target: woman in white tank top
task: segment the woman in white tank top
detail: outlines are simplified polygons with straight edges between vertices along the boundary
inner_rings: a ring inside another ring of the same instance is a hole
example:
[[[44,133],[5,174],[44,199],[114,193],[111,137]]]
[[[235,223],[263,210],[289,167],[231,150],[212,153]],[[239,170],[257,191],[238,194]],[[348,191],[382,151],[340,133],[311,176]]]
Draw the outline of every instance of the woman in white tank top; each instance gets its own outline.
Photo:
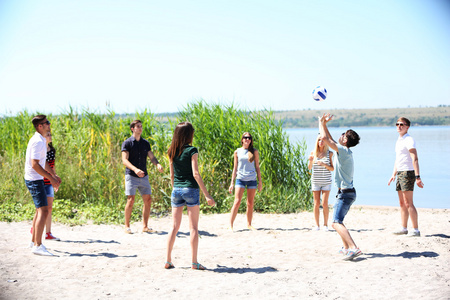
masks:
[[[308,167],[312,172],[311,182],[314,201],[314,206],[315,226],[312,230],[320,230],[319,222],[320,214],[320,197],[322,193],[322,201],[324,220],[324,230],[328,232],[328,217],[329,213],[328,200],[331,189],[332,177],[331,173],[334,169],[332,158],[333,152],[329,151],[328,146],[323,141],[321,136],[319,135],[316,141],[315,150],[310,153]]]

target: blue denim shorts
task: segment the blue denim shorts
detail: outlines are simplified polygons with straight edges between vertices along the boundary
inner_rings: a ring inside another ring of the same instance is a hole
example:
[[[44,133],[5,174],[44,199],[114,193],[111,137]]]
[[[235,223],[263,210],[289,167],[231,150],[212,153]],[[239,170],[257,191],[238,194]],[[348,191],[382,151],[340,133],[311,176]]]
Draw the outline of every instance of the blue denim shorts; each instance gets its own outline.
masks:
[[[245,181],[238,179],[236,179],[235,187],[251,189],[256,189],[257,187],[257,182],[256,180],[250,181]]]
[[[330,191],[331,189],[331,184],[325,185],[318,185],[312,184],[312,191]]]
[[[31,181],[25,180],[26,185],[31,195],[36,208],[38,208],[48,206],[46,193],[43,180],[39,180]]]
[[[141,195],[151,195],[151,187],[149,181],[148,175],[141,178],[126,174],[125,177],[125,194],[128,196],[134,196],[136,193],[136,189],[138,189]]]
[[[174,207],[181,207],[187,205],[185,206],[191,207],[195,206],[200,205],[200,192],[199,188],[179,188],[175,187],[172,191],[171,200],[171,206]]]
[[[355,202],[356,198],[356,191],[352,192],[343,193],[339,191],[338,190],[338,194],[336,196],[336,201],[333,209],[334,211],[333,219],[333,223],[338,223],[342,224],[344,219],[350,208],[353,203]]]
[[[44,185],[45,190],[46,192],[46,196],[49,197],[54,197],[54,189],[52,185],[51,184],[49,185]]]

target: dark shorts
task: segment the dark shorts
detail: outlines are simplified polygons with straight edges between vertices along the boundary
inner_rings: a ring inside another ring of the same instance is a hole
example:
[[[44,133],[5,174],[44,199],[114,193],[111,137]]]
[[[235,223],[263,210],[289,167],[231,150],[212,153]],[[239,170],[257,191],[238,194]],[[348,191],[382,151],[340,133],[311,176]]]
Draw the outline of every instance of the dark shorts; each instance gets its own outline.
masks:
[[[342,224],[344,219],[350,208],[353,203],[355,202],[356,198],[356,192],[355,190],[352,192],[347,192],[343,193],[339,191],[337,195],[336,196],[337,199],[333,209],[334,211],[333,219],[333,223],[338,223]]]
[[[36,208],[38,208],[48,206],[47,199],[47,195],[44,184],[44,181],[42,180],[31,181],[25,180],[26,185],[31,195]]]
[[[414,185],[416,180],[415,177],[415,171],[398,171],[397,174],[396,191],[413,191],[414,189]]]

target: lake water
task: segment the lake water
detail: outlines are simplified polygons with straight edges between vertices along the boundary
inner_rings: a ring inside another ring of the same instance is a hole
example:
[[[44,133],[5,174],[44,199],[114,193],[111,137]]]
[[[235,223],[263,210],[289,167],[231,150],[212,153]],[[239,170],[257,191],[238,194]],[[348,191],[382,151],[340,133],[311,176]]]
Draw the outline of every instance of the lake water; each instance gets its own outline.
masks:
[[[395,182],[388,186],[388,181],[392,173],[395,160],[395,145],[398,135],[395,127],[352,127],[360,136],[360,143],[352,149],[355,164],[354,179],[354,185],[357,191],[357,199],[355,204],[364,205],[399,206],[398,195],[395,189]],[[450,193],[446,189],[450,184],[450,126],[425,126],[417,127],[411,126],[408,132],[415,139],[419,160],[420,174],[424,184],[424,189],[419,189],[416,184],[414,191],[414,204],[420,208],[450,208]],[[307,156],[312,151],[318,134],[318,129],[304,128],[285,130],[292,142],[306,141],[307,149]],[[328,128],[335,141],[348,128],[334,128]],[[333,183],[330,200],[334,199],[337,189]]]

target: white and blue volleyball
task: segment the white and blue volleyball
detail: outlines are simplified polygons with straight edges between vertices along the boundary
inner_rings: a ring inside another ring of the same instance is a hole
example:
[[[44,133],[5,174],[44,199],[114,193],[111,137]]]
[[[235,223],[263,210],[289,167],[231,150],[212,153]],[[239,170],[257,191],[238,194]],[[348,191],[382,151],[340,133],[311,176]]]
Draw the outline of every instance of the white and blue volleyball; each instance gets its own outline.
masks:
[[[314,100],[318,101],[322,101],[326,99],[327,95],[327,91],[324,87],[320,86],[319,86],[315,88],[312,93],[313,97]]]

